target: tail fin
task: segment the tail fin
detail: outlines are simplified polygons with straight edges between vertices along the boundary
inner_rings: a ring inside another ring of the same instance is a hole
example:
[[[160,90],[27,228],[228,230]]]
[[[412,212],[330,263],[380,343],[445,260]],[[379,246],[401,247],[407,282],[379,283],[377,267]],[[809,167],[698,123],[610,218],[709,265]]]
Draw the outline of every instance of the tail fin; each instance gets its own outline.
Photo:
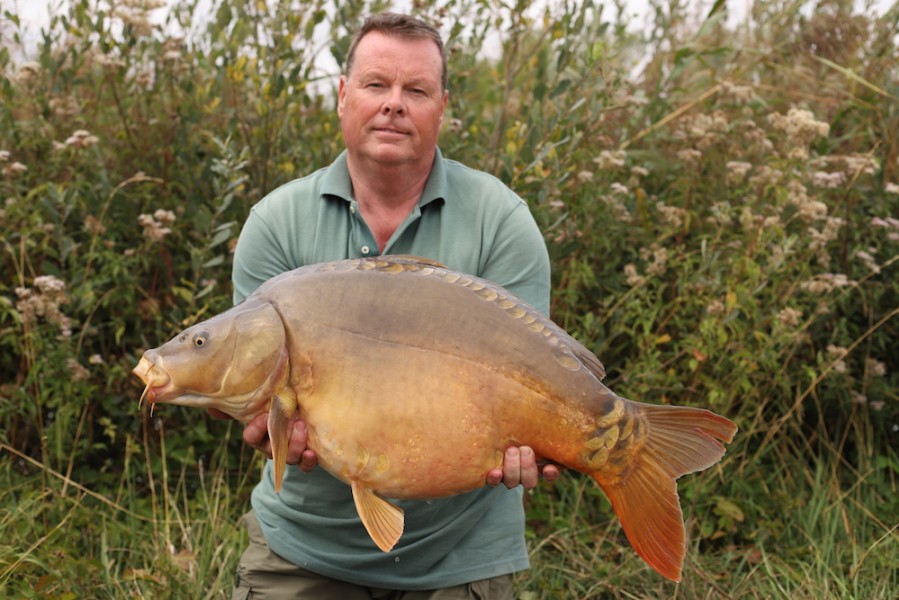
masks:
[[[668,579],[679,581],[685,550],[685,530],[675,480],[685,474],[702,470],[718,462],[726,452],[721,442],[730,442],[738,429],[732,421],[706,410],[686,407],[648,405],[639,403],[639,410],[645,419],[646,431],[642,444],[634,448],[633,454],[624,458],[619,469],[598,471],[592,474],[608,497],[633,548],[653,569]]]

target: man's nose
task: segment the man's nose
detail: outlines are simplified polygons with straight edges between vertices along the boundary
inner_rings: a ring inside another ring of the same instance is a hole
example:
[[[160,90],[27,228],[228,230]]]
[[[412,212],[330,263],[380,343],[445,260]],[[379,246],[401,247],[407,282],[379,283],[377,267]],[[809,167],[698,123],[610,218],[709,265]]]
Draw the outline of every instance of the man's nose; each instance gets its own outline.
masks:
[[[385,114],[395,113],[399,114],[403,114],[405,110],[402,95],[402,89],[392,88],[382,107],[382,113]]]

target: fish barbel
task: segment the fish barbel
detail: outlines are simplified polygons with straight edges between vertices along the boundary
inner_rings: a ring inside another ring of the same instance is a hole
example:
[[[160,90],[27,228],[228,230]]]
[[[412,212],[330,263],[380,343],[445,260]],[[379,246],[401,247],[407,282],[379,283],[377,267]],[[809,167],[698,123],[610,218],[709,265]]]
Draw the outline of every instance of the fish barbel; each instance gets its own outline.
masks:
[[[316,452],[320,466],[350,486],[363,525],[379,548],[387,553],[403,532],[403,511],[385,499],[434,499],[484,487],[488,471],[500,467],[506,447],[530,445],[539,457],[592,476],[608,497],[633,548],[654,569],[668,579],[679,580],[687,544],[675,479],[717,463],[738,429],[732,421],[704,409],[646,404],[621,398],[601,383],[606,371],[595,355],[547,318],[500,286],[417,257],[388,256],[314,264],[281,274],[263,284],[241,304],[181,332],[165,345],[146,351],[133,372],[146,384],[142,400],[217,409],[245,423],[266,411],[273,453],[275,489],[279,491],[285,468],[289,420],[296,415],[307,422],[309,447]]]

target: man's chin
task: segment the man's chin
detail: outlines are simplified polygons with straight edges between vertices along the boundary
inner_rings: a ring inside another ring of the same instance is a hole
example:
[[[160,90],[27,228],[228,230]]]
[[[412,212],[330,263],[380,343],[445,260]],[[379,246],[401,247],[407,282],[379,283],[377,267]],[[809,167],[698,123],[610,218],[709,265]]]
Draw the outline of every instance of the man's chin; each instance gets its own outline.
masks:
[[[369,152],[365,152],[361,153],[364,158],[384,167],[397,167],[410,165],[421,161],[422,157],[406,144],[380,143]]]

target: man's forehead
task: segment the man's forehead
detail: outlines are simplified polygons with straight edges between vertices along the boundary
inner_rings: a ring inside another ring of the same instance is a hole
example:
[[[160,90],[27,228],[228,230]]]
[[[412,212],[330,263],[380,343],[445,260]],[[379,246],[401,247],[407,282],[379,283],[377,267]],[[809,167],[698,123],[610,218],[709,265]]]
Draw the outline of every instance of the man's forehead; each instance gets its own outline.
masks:
[[[377,31],[372,31],[360,39],[356,48],[356,61],[363,57],[377,55],[401,54],[408,61],[410,53],[414,53],[417,61],[428,58],[432,58],[439,64],[441,60],[440,51],[437,45],[433,40],[426,38],[413,38],[387,34]]]
[[[438,48],[431,40],[402,38],[393,36],[384,36],[379,40],[372,40],[372,44],[364,44],[373,33],[362,38],[356,50],[356,58],[350,75],[358,74],[360,76],[375,74],[380,75],[389,75],[402,74],[404,78],[427,80],[440,80],[442,65]]]

